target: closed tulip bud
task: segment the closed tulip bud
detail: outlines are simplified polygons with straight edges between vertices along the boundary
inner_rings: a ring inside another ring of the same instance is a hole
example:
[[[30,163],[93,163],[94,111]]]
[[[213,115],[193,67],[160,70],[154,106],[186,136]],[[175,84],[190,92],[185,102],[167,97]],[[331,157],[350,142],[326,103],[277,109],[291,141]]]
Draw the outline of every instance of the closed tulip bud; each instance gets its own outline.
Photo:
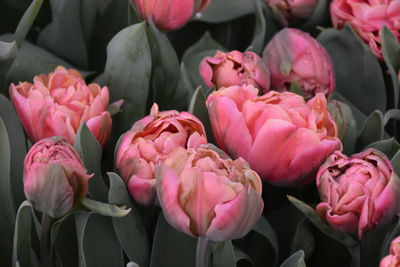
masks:
[[[395,267],[400,266],[400,236],[396,238],[391,242],[390,250],[390,254],[383,258],[380,263],[380,267]]]
[[[21,82],[17,85],[13,84],[10,85],[10,96],[19,117],[25,130],[32,141],[35,142],[47,137],[58,136],[62,136],[71,144],[73,144],[76,133],[82,123],[85,122],[92,133],[102,146],[105,144],[109,136],[112,124],[112,120],[107,108],[109,101],[109,93],[107,87],[102,88],[97,84],[87,84],[80,74],[74,70],[67,70],[63,67],[59,66],[53,72],[48,75],[39,75],[34,77],[34,83],[25,82]]]
[[[222,88],[210,95],[207,100],[207,104],[212,128],[218,146],[234,158],[241,157],[248,161],[252,169],[256,171],[265,180],[276,185],[285,186],[297,186],[302,185],[315,179],[315,174],[318,168],[334,150],[341,149],[341,143],[337,136],[337,126],[328,112],[325,96],[320,93],[306,103],[300,95],[289,92],[280,93],[273,90],[262,96],[257,96],[258,90],[252,86],[232,86],[226,88]]]
[[[175,30],[180,28],[186,24],[193,16],[195,14],[204,10],[209,4],[212,0],[130,0],[132,4],[136,9],[139,13],[142,18],[146,20],[151,19],[159,29],[167,31]]]
[[[380,37],[380,31],[383,26],[386,26],[394,35],[399,42],[400,38],[400,24],[399,20],[400,4],[400,0],[378,1],[373,1],[363,0],[359,1],[343,0],[335,0],[331,1],[330,10],[333,27],[340,29],[343,28],[346,23],[350,24],[351,26],[361,39],[370,46],[372,52],[378,59],[383,60],[382,49],[382,41]]]
[[[317,185],[321,201],[316,208],[318,214],[324,220],[333,228],[340,231],[352,234],[357,233],[360,240],[365,233],[390,220],[400,211],[400,182],[399,178],[395,172],[389,159],[382,153],[374,149],[369,149],[365,151],[348,157],[337,151],[328,158],[327,160],[320,168],[317,175]]]
[[[148,205],[155,202],[156,198],[156,179],[154,175],[156,166],[168,156],[172,151],[178,147],[189,148],[196,147],[207,142],[203,124],[193,115],[187,112],[178,112],[174,110],[159,112],[157,104],[154,104],[151,110],[151,114],[136,122],[129,131],[125,133],[119,146],[116,157],[116,166],[124,180],[132,197],[139,203],[143,205]]]
[[[245,85],[250,84],[260,89],[261,91],[266,92],[269,90],[269,72],[262,60],[258,55],[252,52],[246,52],[242,53],[238,51],[233,51],[226,53],[218,51],[213,57],[207,57],[203,59],[199,67],[199,71],[205,83],[209,87],[216,87],[217,89],[221,87],[227,87],[237,85]]]
[[[35,209],[54,218],[61,217],[76,206],[84,198],[88,191],[88,180],[94,175],[88,175],[86,170],[79,156],[73,147],[60,137],[54,137],[41,140],[32,146],[25,158],[24,163],[24,176],[23,180],[25,196],[32,204]]]
[[[264,51],[263,58],[266,65],[270,72],[271,84],[271,89],[282,91],[289,91],[293,83],[297,83],[303,95],[307,100],[313,97],[318,93],[322,93],[328,96],[335,90],[334,68],[331,60],[325,49],[312,37],[308,34],[297,29],[289,28],[285,28],[276,34],[266,47]]]
[[[285,26],[289,24],[304,21],[312,17],[314,11],[317,4],[317,0],[288,0],[290,1],[284,0],[266,0],[267,5],[271,7],[275,11],[279,12],[283,21],[282,21]]]
[[[342,102],[335,100],[329,100],[328,105],[329,111],[336,123],[338,127],[338,136],[342,141],[345,137],[347,133],[348,134],[350,130],[356,132],[356,122],[353,115],[351,108],[346,104]]]
[[[261,197],[262,183],[257,173],[251,170],[247,163],[241,158],[234,161],[221,151],[211,149],[205,145],[192,149],[176,148],[157,169],[157,177],[158,181],[157,190],[159,200],[166,220],[175,228],[189,235],[203,237],[215,241],[241,238],[251,230],[261,215],[263,208],[263,201]]]

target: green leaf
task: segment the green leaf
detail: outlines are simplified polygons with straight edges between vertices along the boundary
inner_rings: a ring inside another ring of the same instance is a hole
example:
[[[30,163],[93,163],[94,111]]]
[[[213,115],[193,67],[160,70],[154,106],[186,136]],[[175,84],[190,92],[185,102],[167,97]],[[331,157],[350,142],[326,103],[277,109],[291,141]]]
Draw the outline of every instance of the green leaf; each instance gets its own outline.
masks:
[[[25,199],[23,188],[23,163],[25,156],[27,152],[25,135],[22,126],[18,117],[11,103],[5,96],[0,94],[0,117],[2,118],[6,128],[9,141],[9,147],[13,147],[10,151],[11,161],[10,177],[13,198],[14,198],[15,210]],[[7,171],[3,166],[0,170]],[[6,155],[5,151],[3,151],[2,155]],[[0,146],[4,149],[7,148],[4,146]],[[0,186],[2,189],[7,187]],[[5,179],[5,175],[3,178]]]
[[[225,51],[222,45],[221,45],[213,39],[209,32],[206,32],[199,41],[190,47],[186,50],[183,56],[182,61],[185,65],[192,80],[195,86],[202,85],[207,88],[204,84],[202,77],[200,76],[199,69],[200,62],[207,56],[214,56],[217,50]],[[214,2],[219,2],[217,1],[211,1]]]
[[[131,210],[130,208],[123,207],[125,206],[119,207],[119,206],[106,203],[99,202],[88,198],[84,198],[81,202],[82,205],[89,210],[100,215],[114,217],[123,217],[127,215]]]
[[[150,267],[171,266],[178,267],[182,267],[195,266],[196,248],[196,239],[178,231],[171,227],[166,221],[162,213],[160,213],[157,223],[154,238],[151,258]]]
[[[384,118],[384,125],[386,126],[388,122],[392,119],[394,119],[398,121],[400,121],[400,110],[398,109],[392,109],[390,110],[389,110],[385,113]]]
[[[278,239],[276,235],[274,230],[270,224],[267,219],[262,216],[259,219],[253,229],[255,232],[263,236],[268,241],[272,248],[274,252],[275,257],[274,258],[274,265],[276,265],[278,260],[279,252],[279,246]]]
[[[293,253],[300,250],[304,251],[306,259],[311,258],[309,257],[313,254],[315,247],[315,238],[309,221],[308,218],[303,218],[299,223],[297,227],[296,232],[292,240],[291,245],[291,253]]]
[[[347,247],[352,247],[357,246],[358,242],[348,235],[344,233],[337,231],[333,229],[322,221],[318,216],[315,211],[315,210],[305,203],[291,196],[287,196],[290,202],[304,214],[320,231],[339,242],[343,244]]]
[[[319,0],[316,5],[314,9],[314,11],[310,19],[307,20],[304,24],[300,26],[300,29],[307,32],[313,31],[316,27],[316,26],[324,24],[328,21],[329,21],[329,7],[330,1],[326,0]]]
[[[185,94],[186,100],[186,102],[188,106],[190,105],[191,97],[194,93],[196,89],[196,87],[190,76],[185,64],[182,61],[181,66],[181,74],[180,79],[177,90],[183,94]]]
[[[18,50],[17,45],[15,41],[11,42],[6,42],[0,41],[0,62],[6,60],[15,58],[17,56]]]
[[[206,97],[201,89],[201,87],[198,87],[194,93],[191,100],[188,111],[200,119],[200,120],[203,124],[205,128],[206,133],[208,142],[211,143],[215,143],[212,131],[208,113],[208,110],[206,106]]]
[[[82,68],[87,69],[89,63],[85,40],[83,33],[81,20],[79,15],[81,11],[81,0],[50,0],[52,11],[52,22],[47,26],[41,32],[38,38],[38,44],[43,47],[44,47],[53,52],[57,55]]]
[[[281,267],[306,267],[306,265],[304,261],[304,251],[300,250],[298,251],[292,255],[281,264]]]
[[[398,214],[397,218],[397,222],[387,233],[381,247],[380,252],[380,257],[381,259],[387,255],[389,254],[391,242],[398,236],[400,235],[400,218]]]
[[[108,190],[103,178],[101,171],[101,167],[102,149],[96,138],[93,135],[86,125],[87,124],[83,123],[78,130],[75,139],[74,146],[80,155],[84,164],[87,169],[89,174],[95,174],[89,181],[89,194],[95,199],[103,202],[107,201]]]
[[[384,133],[384,118],[382,112],[378,110],[376,110],[368,117],[363,126],[359,135],[358,140],[358,144],[361,148],[366,146],[374,142],[382,140]]]
[[[382,72],[379,64],[367,45],[359,39],[350,26],[346,25],[341,31],[331,28],[322,31],[318,38],[318,40],[326,49],[330,55],[334,65],[336,80],[336,90],[365,114],[369,114],[376,110],[384,111],[386,108],[386,91]]]
[[[374,148],[382,152],[388,156],[388,158],[392,158],[399,150],[400,149],[400,145],[396,140],[394,137],[391,138],[379,141],[377,141],[368,145],[364,150],[370,148]]]
[[[122,218],[114,218],[112,219],[115,232],[118,239],[129,260],[137,263],[141,266],[148,266],[150,253],[149,248],[149,244],[145,227],[144,227],[142,219],[138,212],[138,207],[131,199],[124,183],[120,177],[116,174],[111,172],[108,174],[110,181],[109,202],[118,205],[124,205],[134,209],[128,215]]]
[[[122,249],[115,234],[112,223],[110,218],[94,214],[80,213],[76,215],[76,223],[78,239],[79,253],[80,257],[79,262],[79,266],[82,267],[114,266],[116,267],[123,266],[123,254]]]
[[[212,256],[212,267],[236,267],[236,256],[234,248],[231,241],[229,240],[225,240],[227,241],[217,242],[214,246]]]
[[[252,42],[249,48],[258,54],[262,53],[265,46],[264,39],[265,41],[266,33],[266,21],[263,12],[262,4],[260,0],[253,0],[254,7],[255,11],[255,26],[253,38]]]
[[[11,262],[10,262],[12,253],[13,233],[15,221],[15,213],[13,197],[11,192],[10,169],[10,145],[8,135],[3,121],[0,117],[0,168],[1,172],[0,179],[0,208],[1,212],[0,221],[0,233],[2,241],[0,243],[0,264],[6,266],[10,266]]]
[[[153,68],[152,82],[153,102],[158,103],[161,109],[164,110],[173,108],[176,109],[181,109],[186,107],[176,107],[177,104],[182,103],[187,103],[187,99],[180,99],[186,95],[176,91],[179,82],[180,72],[179,61],[173,47],[165,34],[159,31],[152,21],[148,23],[150,24],[148,35],[149,44],[152,50]]]
[[[254,11],[253,5],[251,1],[235,0],[215,0],[217,1],[212,1],[205,11],[199,15],[196,16],[196,20],[212,23],[219,23],[231,20],[246,15],[253,13]]]
[[[33,0],[21,19],[14,34],[14,39],[19,47],[22,45],[22,42],[25,38],[29,31],[39,11],[42,4],[43,0]]]
[[[14,232],[13,247],[13,254],[12,258],[13,266],[15,266],[17,262],[21,266],[31,266],[35,267],[39,266],[37,258],[32,249],[31,244],[31,228],[32,216],[34,216],[34,211],[30,202],[28,201],[24,201],[19,208],[17,214],[15,228]]]
[[[145,23],[140,23],[128,27],[120,31],[109,43],[107,47],[107,60],[105,68],[105,82],[109,87],[112,101],[124,99],[123,112],[114,117],[119,119],[114,126],[123,131],[131,127],[132,122],[145,114],[148,100],[151,70],[151,53],[148,41],[147,42]]]
[[[380,33],[383,57],[386,64],[392,80],[392,85],[391,89],[393,90],[391,95],[393,96],[393,106],[396,107],[398,106],[399,92],[399,87],[398,72],[400,68],[400,46],[397,39],[389,29],[385,25],[381,29]]]
[[[394,169],[397,174],[400,175],[400,150],[392,157],[391,161]]]

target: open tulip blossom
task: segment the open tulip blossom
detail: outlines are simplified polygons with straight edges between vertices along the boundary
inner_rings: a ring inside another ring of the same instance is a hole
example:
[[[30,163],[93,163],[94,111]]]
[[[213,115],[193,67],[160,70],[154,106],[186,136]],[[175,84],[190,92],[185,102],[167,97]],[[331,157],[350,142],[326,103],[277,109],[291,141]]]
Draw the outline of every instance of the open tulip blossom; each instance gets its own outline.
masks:
[[[41,140],[32,146],[25,158],[24,165],[24,190],[26,198],[31,202],[34,208],[54,218],[62,217],[82,200],[86,195],[88,191],[88,180],[94,175],[88,175],[87,171],[75,149],[62,138],[58,137],[54,137]]]
[[[365,151],[348,157],[337,151],[331,155],[318,171],[317,178],[317,184],[319,193],[321,198],[321,202],[316,208],[319,215],[332,227],[338,230],[348,233],[357,233],[359,240],[367,232],[387,222],[397,214],[400,210],[400,179],[394,171],[391,163],[385,155],[377,150],[373,149],[369,149]]]
[[[53,72],[48,75],[41,75],[35,76],[33,84],[26,82],[21,82],[18,84],[11,84],[10,89],[10,95],[11,99],[23,125],[25,130],[32,141],[36,142],[43,138],[55,136],[63,136],[70,144],[74,143],[75,134],[82,123],[85,121],[88,127],[101,145],[104,145],[108,139],[111,129],[112,121],[111,116],[107,109],[109,102],[109,94],[107,86],[102,88],[97,84],[94,83],[87,85],[82,76],[75,69],[67,70],[63,67],[59,66]]]
[[[156,166],[168,156],[176,147],[191,148],[207,143],[203,124],[193,115],[187,112],[178,112],[174,110],[159,112],[157,104],[153,104],[150,115],[136,122],[129,131],[125,133],[119,146],[116,157],[116,166],[126,183],[131,196],[139,203],[143,205],[148,205],[155,202],[156,196],[155,188],[156,184],[156,180],[154,175]]]
[[[379,267],[395,267],[400,266],[400,236],[397,236],[391,243],[390,250],[390,254],[383,258],[380,263]]]
[[[315,174],[320,165],[334,151],[341,148],[341,143],[337,136],[337,126],[327,111],[327,104],[325,96],[320,93],[306,103],[300,95],[289,92],[280,93],[273,90],[264,95],[258,96],[258,90],[252,86],[232,86],[226,88],[222,88],[210,95],[207,100],[207,105],[214,136],[218,145],[233,158],[241,157],[247,160],[252,168],[259,173],[262,178],[271,183],[282,186],[300,186],[315,179]]]
[[[256,172],[250,169],[249,165],[241,158],[232,161],[224,152],[205,146],[190,149],[178,148],[172,152],[157,169],[157,192],[161,207],[168,222],[177,229],[190,235],[203,237],[215,241],[240,238],[247,234],[255,224],[263,211],[263,202],[261,197],[262,185],[260,178]]]
[[[269,72],[262,60],[258,55],[253,52],[245,51],[247,52],[242,53],[238,51],[233,51],[226,53],[218,51],[213,57],[205,57],[200,64],[199,71],[205,83],[209,88],[214,87],[218,88],[236,85],[245,85],[250,84],[258,88],[262,91],[265,92],[269,91]]]

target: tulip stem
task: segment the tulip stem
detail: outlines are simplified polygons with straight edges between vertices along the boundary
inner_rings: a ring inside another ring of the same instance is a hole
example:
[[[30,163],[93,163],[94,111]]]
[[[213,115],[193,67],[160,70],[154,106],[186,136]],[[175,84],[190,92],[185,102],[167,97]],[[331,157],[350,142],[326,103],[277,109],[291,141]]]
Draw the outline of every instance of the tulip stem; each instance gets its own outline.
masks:
[[[51,245],[50,239],[51,229],[54,219],[48,215],[43,213],[42,217],[41,226],[40,250],[41,256],[41,266],[44,267],[54,267],[53,255]]]
[[[211,248],[211,242],[206,238],[202,237],[198,237],[198,239],[196,251],[196,267],[208,267],[210,262]]]

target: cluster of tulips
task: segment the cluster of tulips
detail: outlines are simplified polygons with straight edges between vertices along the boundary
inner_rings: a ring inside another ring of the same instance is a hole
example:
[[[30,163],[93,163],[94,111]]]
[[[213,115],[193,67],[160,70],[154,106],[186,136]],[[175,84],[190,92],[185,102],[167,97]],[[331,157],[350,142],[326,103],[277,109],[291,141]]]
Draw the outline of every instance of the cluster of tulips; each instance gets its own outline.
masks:
[[[122,135],[115,150],[115,169],[121,176],[132,199],[144,207],[155,205],[160,206],[168,223],[180,231],[192,236],[214,241],[238,239],[249,233],[263,213],[264,205],[262,196],[263,182],[279,187],[299,187],[315,182],[321,200],[315,209],[321,220],[335,230],[356,236],[361,240],[365,234],[393,219],[400,211],[400,180],[387,156],[378,150],[370,148],[353,155],[342,154],[342,139],[346,131],[341,110],[345,104],[329,99],[335,89],[335,74],[331,59],[324,47],[308,33],[294,28],[284,28],[269,41],[261,56],[251,51],[218,51],[214,56],[204,57],[199,66],[199,72],[208,93],[205,104],[207,108],[215,144],[211,144],[201,120],[189,112],[172,110],[161,111],[155,102],[148,115],[132,123],[132,128]],[[32,82],[12,83],[9,88],[10,98],[32,145],[24,161],[24,194],[35,209],[53,218],[60,218],[75,209],[87,195],[91,177],[73,146],[78,129],[84,123],[102,147],[107,143],[112,129],[112,115],[109,107],[124,108],[123,99],[110,104],[109,89],[95,83],[87,84],[79,72],[59,66],[52,73],[35,76]],[[384,24],[400,41],[400,0],[378,1],[332,0],[330,11],[334,27],[340,28],[349,23],[378,59],[383,59],[379,31]],[[154,22],[159,29],[166,31],[178,29],[209,5],[210,0],[183,1],[131,0],[132,4],[144,19]],[[300,0],[292,1],[266,0],[266,4],[272,8],[286,27],[311,17],[319,1],[313,0]],[[390,254],[381,261],[381,267],[400,266],[400,236],[392,241]]]

